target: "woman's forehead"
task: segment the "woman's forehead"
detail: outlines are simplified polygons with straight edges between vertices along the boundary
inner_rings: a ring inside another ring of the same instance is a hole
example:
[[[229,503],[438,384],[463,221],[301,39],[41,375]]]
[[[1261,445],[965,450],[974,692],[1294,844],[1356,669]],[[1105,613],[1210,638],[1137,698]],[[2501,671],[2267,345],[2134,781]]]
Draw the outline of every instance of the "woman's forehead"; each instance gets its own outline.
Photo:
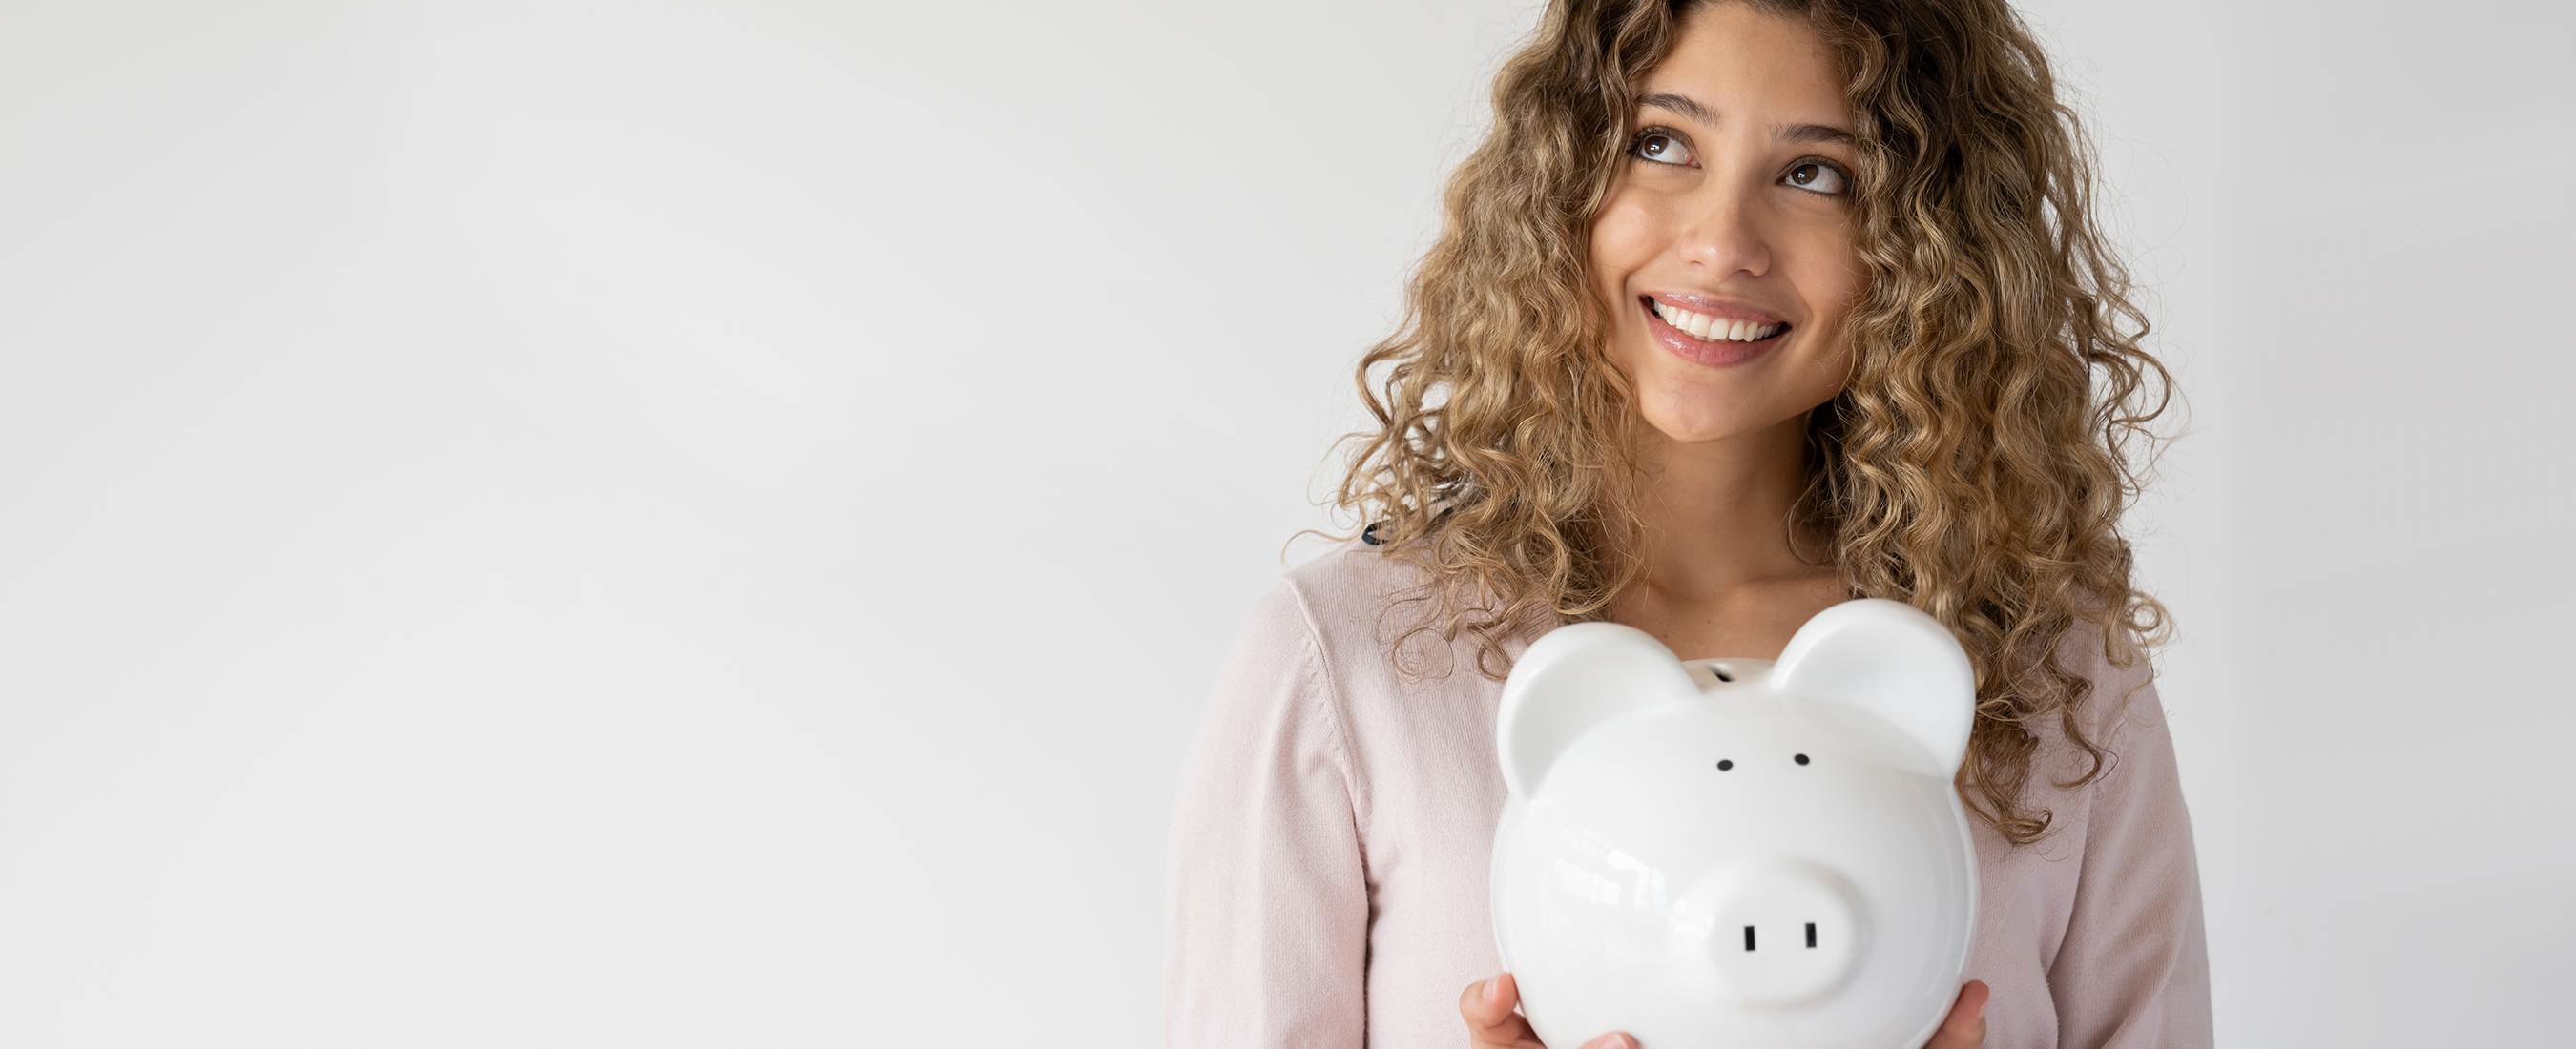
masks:
[[[1655,103],[1678,116],[1716,128],[1748,117],[1767,125],[1848,128],[1851,117],[1838,60],[1822,36],[1803,20],[1758,11],[1747,3],[1722,3],[1698,8],[1683,23],[1669,52],[1643,80],[1639,104]]]

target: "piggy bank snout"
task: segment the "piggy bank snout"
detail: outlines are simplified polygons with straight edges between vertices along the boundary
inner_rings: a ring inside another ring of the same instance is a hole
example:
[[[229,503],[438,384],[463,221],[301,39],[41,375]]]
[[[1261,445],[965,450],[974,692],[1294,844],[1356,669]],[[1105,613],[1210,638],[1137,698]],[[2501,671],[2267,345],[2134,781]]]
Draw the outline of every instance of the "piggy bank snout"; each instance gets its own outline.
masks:
[[[1813,1001],[1841,988],[1866,954],[1867,914],[1849,879],[1824,865],[1793,861],[1752,865],[1724,873],[1694,894],[1713,917],[1705,943],[1711,964],[1722,974],[1727,993],[1748,1006],[1791,1006]]]

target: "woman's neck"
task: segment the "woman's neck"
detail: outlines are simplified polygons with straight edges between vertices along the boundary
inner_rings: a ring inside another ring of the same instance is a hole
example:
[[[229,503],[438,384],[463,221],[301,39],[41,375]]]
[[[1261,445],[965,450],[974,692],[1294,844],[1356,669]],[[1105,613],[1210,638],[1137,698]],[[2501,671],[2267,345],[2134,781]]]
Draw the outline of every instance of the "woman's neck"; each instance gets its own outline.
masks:
[[[1842,598],[1842,588],[1832,569],[1800,559],[1791,542],[1792,517],[1807,484],[1805,419],[1801,416],[1765,430],[1713,442],[1683,445],[1650,431],[1638,451],[1645,479],[1637,507],[1641,522],[1638,574],[1611,603],[1610,619],[1648,630],[1685,658],[1720,656],[1771,658],[1809,616]]]

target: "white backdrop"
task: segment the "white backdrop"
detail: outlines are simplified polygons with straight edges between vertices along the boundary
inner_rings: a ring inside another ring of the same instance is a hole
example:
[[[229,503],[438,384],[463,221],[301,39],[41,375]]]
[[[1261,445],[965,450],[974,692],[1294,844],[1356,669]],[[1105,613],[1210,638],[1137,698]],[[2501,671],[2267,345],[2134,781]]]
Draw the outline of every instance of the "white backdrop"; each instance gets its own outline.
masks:
[[[1494,60],[1534,19],[1526,0],[1390,4],[586,2],[0,2],[0,1043],[12,1046],[1153,1044],[1157,1033],[1164,828],[1186,739],[1232,632],[1314,510],[1329,439],[1356,424],[1347,367],[1391,322],[1445,170],[1474,141]],[[2161,347],[2182,370],[2192,423],[2136,524],[2149,573],[2182,620],[2164,682],[2201,838],[2221,1037],[2240,1045],[2534,1044],[2563,1037],[2554,1002],[2576,967],[2576,801],[2561,754],[2576,717],[2565,675],[2570,339],[2550,303],[2571,274],[2570,10],[2558,4],[2048,3],[2032,7],[2097,123],[2122,229],[2160,294]]]

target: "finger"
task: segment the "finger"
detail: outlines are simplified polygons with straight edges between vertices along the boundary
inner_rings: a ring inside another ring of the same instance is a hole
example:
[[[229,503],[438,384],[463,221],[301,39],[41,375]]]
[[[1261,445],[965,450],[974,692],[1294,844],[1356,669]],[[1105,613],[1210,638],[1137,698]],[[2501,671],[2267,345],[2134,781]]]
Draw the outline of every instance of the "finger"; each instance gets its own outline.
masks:
[[[1963,986],[1952,1010],[1924,1049],[1975,1049],[1982,1043],[1986,1030],[1984,1011],[1990,997],[1990,988],[1981,981],[1972,980]]]
[[[1476,1049],[1544,1049],[1523,1017],[1513,1011],[1517,1001],[1517,987],[1509,973],[1469,985],[1462,994],[1460,1011],[1469,1029],[1472,1046]]]

